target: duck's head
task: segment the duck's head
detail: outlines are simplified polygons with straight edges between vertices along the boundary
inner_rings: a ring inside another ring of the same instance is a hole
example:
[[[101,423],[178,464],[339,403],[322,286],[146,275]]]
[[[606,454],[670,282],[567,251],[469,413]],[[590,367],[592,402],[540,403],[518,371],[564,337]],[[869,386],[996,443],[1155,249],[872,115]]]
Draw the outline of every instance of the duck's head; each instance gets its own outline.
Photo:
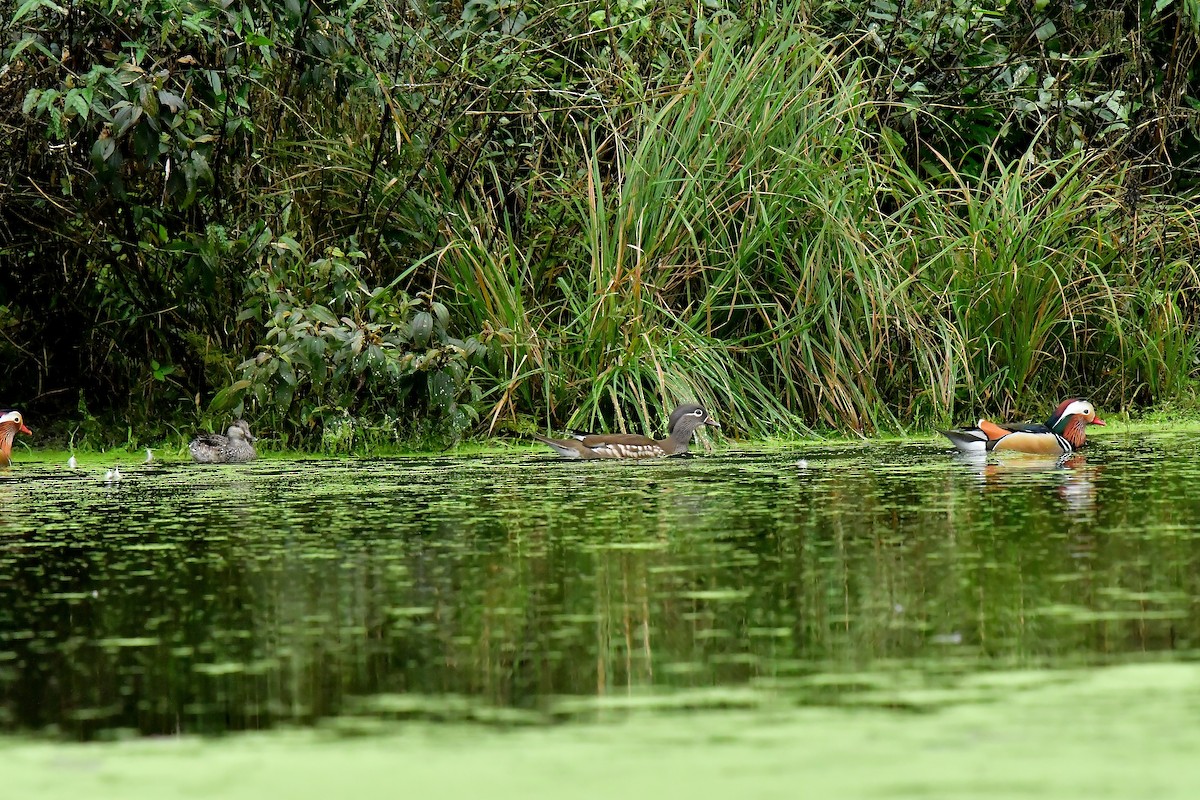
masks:
[[[0,411],[0,426],[10,426],[15,432],[19,432],[27,435],[31,435],[32,431],[24,425],[22,416],[20,412],[12,410]]]
[[[256,437],[251,434],[249,426],[247,422],[243,420],[237,420],[230,425],[226,432],[227,436],[232,439],[244,439],[252,442],[256,442]]]
[[[0,467],[7,467],[11,460],[11,450],[12,442],[17,432],[29,435],[33,432],[24,425],[22,416],[19,411],[3,410],[0,414]]]
[[[1069,398],[1059,405],[1046,423],[1048,427],[1061,434],[1074,417],[1080,419],[1086,424],[1105,426],[1105,422],[1097,416],[1094,406],[1087,400],[1076,398]]]
[[[669,418],[668,431],[669,436],[676,439],[689,438],[694,431],[700,427],[706,425],[720,427],[719,423],[699,404],[691,403],[685,403],[678,406]]]

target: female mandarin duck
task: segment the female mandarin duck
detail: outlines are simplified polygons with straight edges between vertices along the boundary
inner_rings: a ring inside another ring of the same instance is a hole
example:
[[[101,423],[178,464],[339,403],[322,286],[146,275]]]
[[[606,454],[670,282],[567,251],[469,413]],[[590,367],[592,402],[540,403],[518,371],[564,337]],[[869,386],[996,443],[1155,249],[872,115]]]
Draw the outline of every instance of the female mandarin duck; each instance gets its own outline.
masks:
[[[15,434],[19,432],[31,436],[31,430],[24,425],[21,413],[13,410],[0,410],[0,467],[8,467],[11,463],[11,449]]]
[[[250,432],[248,424],[243,420],[238,420],[229,426],[225,435],[215,434],[201,434],[189,444],[189,452],[195,461],[201,463],[238,463],[252,461],[257,455],[252,443],[257,440]]]
[[[719,423],[699,404],[687,403],[678,406],[670,416],[666,439],[656,440],[637,434],[592,434],[576,433],[569,439],[555,439],[533,434],[534,438],[548,445],[566,459],[627,459],[656,458],[686,453],[694,431],[705,425],[720,427]]]
[[[1044,424],[997,424],[981,419],[975,427],[941,431],[961,452],[980,454],[995,451],[1010,451],[1046,455],[1064,455],[1083,448],[1086,443],[1086,425],[1106,425],[1097,415],[1093,405],[1084,399],[1070,398],[1060,404]]]

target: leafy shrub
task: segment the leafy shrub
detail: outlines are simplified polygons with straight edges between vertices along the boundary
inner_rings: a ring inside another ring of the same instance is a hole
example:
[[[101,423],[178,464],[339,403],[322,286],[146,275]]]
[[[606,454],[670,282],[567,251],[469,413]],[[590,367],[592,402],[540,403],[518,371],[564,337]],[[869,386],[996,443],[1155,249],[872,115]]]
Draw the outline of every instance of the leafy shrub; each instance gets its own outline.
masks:
[[[215,396],[209,411],[247,413],[247,402],[257,412],[266,414],[278,430],[291,432],[299,444],[318,437],[329,449],[349,449],[366,435],[373,440],[411,438],[414,434],[458,437],[478,417],[474,405],[481,393],[472,379],[472,366],[484,350],[475,337],[460,339],[451,335],[448,309],[426,292],[410,295],[391,286],[369,287],[358,268],[364,254],[331,249],[325,258],[305,263],[291,256],[299,248],[284,236],[275,251],[282,256],[252,276],[248,305],[240,318],[259,322],[262,327],[256,354],[239,365],[241,378]]]
[[[1127,174],[1130,182],[1169,181],[1179,188],[1197,185],[1195,161],[1200,145],[1195,122],[1186,122],[1199,101],[1194,76],[1199,7],[1193,2],[1118,0],[1103,3],[1034,1],[982,4],[967,0],[857,0],[847,3],[823,3],[816,18],[831,36],[838,33],[873,74],[871,89],[884,123],[909,141],[909,158],[937,172],[944,157],[958,170],[977,172],[988,159],[1017,160],[1031,148],[1056,158],[1076,150],[1104,154],[1111,166],[1132,163],[1140,168]]]

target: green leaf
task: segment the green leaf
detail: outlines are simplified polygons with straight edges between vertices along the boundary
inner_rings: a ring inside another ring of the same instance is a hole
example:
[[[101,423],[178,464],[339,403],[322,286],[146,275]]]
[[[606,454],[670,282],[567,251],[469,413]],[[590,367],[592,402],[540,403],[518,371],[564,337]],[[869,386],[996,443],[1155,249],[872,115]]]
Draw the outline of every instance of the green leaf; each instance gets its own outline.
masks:
[[[284,360],[280,365],[278,373],[281,378],[291,387],[295,387],[297,383],[297,378],[293,366]]]
[[[416,314],[412,320],[413,342],[420,347],[424,347],[429,341],[433,326],[433,316],[428,312],[423,311]]]
[[[166,90],[159,90],[157,94],[161,104],[167,106],[172,112],[179,113],[187,107],[182,98],[175,94]]]
[[[66,96],[65,102],[68,108],[73,108],[82,119],[86,121],[90,110],[90,105],[82,90],[72,89]]]
[[[252,381],[241,379],[216,393],[210,402],[208,410],[211,414],[224,412],[240,401],[242,394],[252,386]]]
[[[115,140],[105,135],[104,137],[97,139],[92,148],[91,154],[94,163],[99,166],[108,162],[112,157],[115,151],[116,144]]]
[[[453,378],[444,371],[430,373],[428,380],[428,392],[430,405],[444,413],[448,412],[454,401],[456,393]]]
[[[39,8],[46,7],[65,15],[67,10],[49,0],[27,0],[18,9],[11,20],[13,25],[26,15]]]
[[[8,57],[10,63],[14,62],[21,52],[31,46],[38,45],[38,38],[34,36],[27,36],[20,41],[12,50]],[[45,51],[45,47],[39,47],[40,50]]]
[[[311,316],[323,324],[330,326],[337,326],[339,323],[332,311],[325,306],[321,305],[316,305],[309,307],[308,312]]]
[[[445,305],[439,302],[434,302],[431,307],[440,328],[443,332],[447,329],[449,322],[449,313]]]
[[[57,98],[60,96],[59,92],[53,89],[47,89],[42,91],[38,98],[37,106],[39,110],[44,111],[49,109]]]

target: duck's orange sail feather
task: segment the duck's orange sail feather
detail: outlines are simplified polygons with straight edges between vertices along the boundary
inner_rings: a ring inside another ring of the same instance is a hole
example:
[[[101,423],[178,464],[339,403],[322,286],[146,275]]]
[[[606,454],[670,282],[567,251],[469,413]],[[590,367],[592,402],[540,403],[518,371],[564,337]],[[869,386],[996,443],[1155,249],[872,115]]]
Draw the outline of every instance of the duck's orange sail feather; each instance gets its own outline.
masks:
[[[1003,437],[1012,432],[998,425],[987,420],[980,419],[977,427],[987,435],[990,440],[995,440]]]

